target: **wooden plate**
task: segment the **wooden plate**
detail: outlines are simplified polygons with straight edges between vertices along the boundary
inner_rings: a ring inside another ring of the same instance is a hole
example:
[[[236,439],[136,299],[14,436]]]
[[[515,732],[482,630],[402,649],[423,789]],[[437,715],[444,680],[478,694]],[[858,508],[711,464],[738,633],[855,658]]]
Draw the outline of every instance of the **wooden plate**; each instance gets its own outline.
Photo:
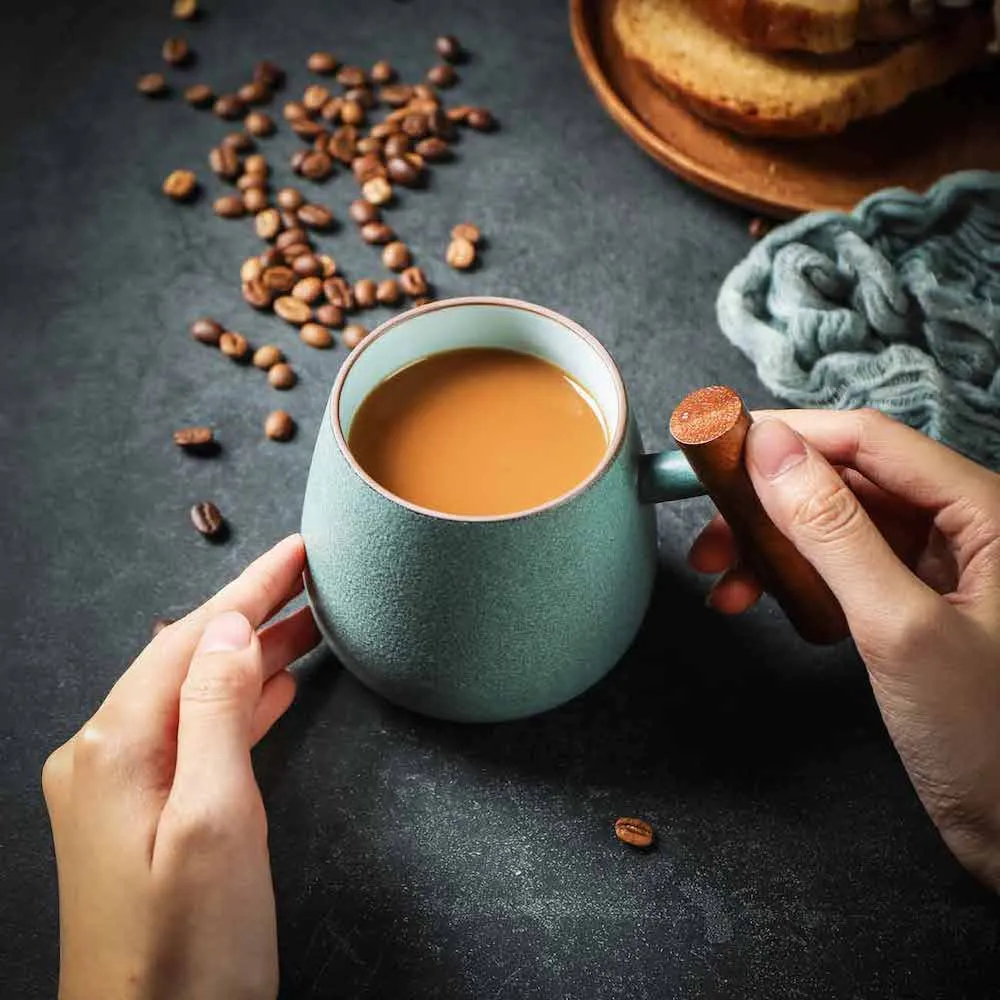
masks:
[[[880,187],[903,186],[922,192],[943,174],[965,169],[1000,169],[1000,74],[989,70],[968,75],[934,91],[919,95],[889,114],[851,126],[842,136],[810,140],[757,140],[732,134],[706,123],[670,99],[621,50],[610,23],[614,0],[570,0],[571,31],[576,52],[591,86],[610,115],[649,154],[683,178],[723,198],[770,215],[784,217],[811,210],[846,210]]]

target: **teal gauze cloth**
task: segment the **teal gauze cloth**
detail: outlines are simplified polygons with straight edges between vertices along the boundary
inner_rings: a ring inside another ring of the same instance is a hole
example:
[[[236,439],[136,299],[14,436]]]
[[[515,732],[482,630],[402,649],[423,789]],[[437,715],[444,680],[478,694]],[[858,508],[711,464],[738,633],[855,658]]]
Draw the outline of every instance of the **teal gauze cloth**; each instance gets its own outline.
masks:
[[[726,278],[717,300],[717,318],[725,335],[755,363],[759,377],[774,394],[796,406],[835,408],[875,407],[945,443],[992,469],[1000,467],[1000,173],[972,171],[946,176],[922,196],[899,188],[880,191],[864,200],[850,213],[823,212],[805,215],[769,233]]]

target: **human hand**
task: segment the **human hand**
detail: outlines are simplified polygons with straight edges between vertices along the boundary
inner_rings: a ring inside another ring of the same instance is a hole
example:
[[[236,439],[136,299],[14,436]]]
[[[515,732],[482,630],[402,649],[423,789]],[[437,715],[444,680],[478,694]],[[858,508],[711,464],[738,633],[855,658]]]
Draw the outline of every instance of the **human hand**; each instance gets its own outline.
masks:
[[[48,758],[41,777],[55,842],[60,900],[60,1000],[160,1000],[241,1000],[274,999],[278,989],[276,928],[264,806],[252,771],[250,749],[286,710],[295,695],[295,681],[285,668],[317,643],[320,637],[308,606],[264,628],[259,627],[301,591],[305,556],[300,535],[281,541],[203,606],[160,632],[121,677],[89,723]]]
[[[921,434],[872,410],[846,412],[786,411],[759,414],[747,437],[745,463],[765,511],[827,582],[843,608],[885,722],[920,799],[952,852],[973,873],[1000,891],[1000,477]],[[739,565],[733,536],[717,516],[694,542],[688,559],[701,572],[723,574],[710,596],[710,603],[724,613],[739,613],[757,601],[761,588],[751,573]]]

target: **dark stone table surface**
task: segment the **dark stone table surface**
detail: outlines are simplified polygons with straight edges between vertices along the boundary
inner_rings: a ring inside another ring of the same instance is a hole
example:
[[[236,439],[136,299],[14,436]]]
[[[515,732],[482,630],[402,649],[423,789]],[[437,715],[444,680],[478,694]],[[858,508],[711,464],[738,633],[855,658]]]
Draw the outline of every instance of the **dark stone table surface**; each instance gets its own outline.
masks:
[[[880,721],[862,666],[849,646],[819,652],[802,644],[770,603],[737,621],[721,621],[703,606],[707,584],[685,568],[684,551],[711,508],[699,500],[661,508],[661,576],[645,627],[625,660],[596,689],[549,715],[515,724],[472,728],[429,721],[383,703],[321,653],[305,663],[298,702],[255,755],[269,812],[285,998],[897,998],[978,998],[998,995],[1000,906],[954,863],[919,806]],[[214,591],[266,546],[295,529],[314,433],[343,352],[310,351],[275,317],[254,313],[238,296],[238,264],[259,246],[249,223],[215,219],[206,200],[179,208],[158,192],[170,169],[191,164],[208,180],[206,151],[227,128],[177,98],[148,102],[133,89],[138,73],[158,68],[160,42],[176,30],[167,0],[5,5],[0,42],[4,134],[0,146],[0,400],[0,514],[3,531],[0,590],[0,996],[54,996],[57,964],[55,871],[38,776],[46,754],[80,725],[145,641],[154,615],[179,615]],[[604,340],[622,367],[649,447],[666,444],[665,421],[675,401],[698,384],[728,381],[754,405],[773,405],[748,363],[715,329],[712,300],[722,278],[748,249],[747,215],[679,182],[636,149],[599,108],[575,61],[560,0],[371,0],[266,4],[205,0],[210,16],[186,29],[199,61],[170,79],[234,88],[263,55],[290,68],[290,92],[306,84],[305,55],[320,47],[365,66],[385,56],[412,78],[431,64],[436,34],[455,32],[473,53],[453,99],[489,105],[503,126],[495,135],[467,134],[456,163],[436,171],[428,191],[407,193],[391,217],[444,295],[477,292],[525,297],[569,314]],[[260,343],[279,342],[302,375],[287,396],[188,337],[187,324],[208,312]],[[480,271],[456,276],[439,259],[451,224],[476,219],[490,239]],[[211,422],[225,445],[218,459],[195,461],[174,449],[169,432],[186,422]],[[214,497],[233,522],[229,543],[210,547],[188,525],[188,505]],[[380,274],[377,256],[347,228],[323,241],[350,275]],[[615,841],[610,825],[622,813],[647,816],[658,830],[658,849],[639,855]],[[285,403],[301,425],[296,441],[278,446],[259,433],[264,414]],[[295,140],[285,124],[266,144],[284,181]],[[316,194],[343,216],[354,185],[345,175]]]

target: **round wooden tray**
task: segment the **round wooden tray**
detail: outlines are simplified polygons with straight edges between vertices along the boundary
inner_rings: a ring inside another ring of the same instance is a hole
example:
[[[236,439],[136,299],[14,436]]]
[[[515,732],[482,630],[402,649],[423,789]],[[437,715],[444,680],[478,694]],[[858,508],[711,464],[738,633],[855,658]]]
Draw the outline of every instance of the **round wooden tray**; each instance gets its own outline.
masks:
[[[921,94],[889,114],[851,126],[842,136],[810,140],[757,140],[733,134],[706,123],[670,99],[639,67],[625,57],[610,25],[614,0],[570,0],[571,31],[575,50],[591,86],[610,115],[649,154],[683,178],[719,196],[768,215],[783,217],[814,210],[846,210],[877,189],[899,185],[921,192],[944,174],[965,169],[1000,169],[1000,74],[988,70],[966,76],[932,92]]]

